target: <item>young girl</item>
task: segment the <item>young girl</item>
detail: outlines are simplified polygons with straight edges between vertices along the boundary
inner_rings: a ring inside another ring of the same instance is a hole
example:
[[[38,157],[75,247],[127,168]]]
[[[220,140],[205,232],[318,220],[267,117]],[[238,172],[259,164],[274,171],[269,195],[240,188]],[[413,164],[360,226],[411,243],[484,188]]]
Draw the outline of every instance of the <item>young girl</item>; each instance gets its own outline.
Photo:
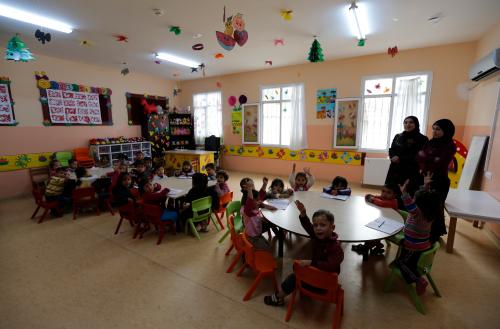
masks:
[[[323,192],[326,193],[333,195],[346,195],[350,196],[351,194],[351,190],[348,186],[348,182],[347,182],[346,178],[345,178],[341,176],[336,176],[333,180],[330,187],[324,188],[323,187]]]
[[[263,177],[263,184],[259,192],[254,189],[254,182],[249,178],[244,178],[240,183],[242,190],[241,211],[245,228],[245,234],[248,236],[249,240],[256,249],[270,251],[271,247],[267,240],[262,235],[262,233],[274,227],[268,221],[264,219],[259,209],[261,207],[271,210],[276,210],[276,208],[272,206],[263,204],[262,202],[265,198],[265,192],[268,182],[267,177]]]
[[[191,205],[193,201],[209,196],[212,198],[212,210],[216,210],[218,208],[219,204],[218,196],[214,189],[208,187],[208,179],[206,175],[201,173],[195,173],[192,177],[192,187],[187,194],[185,198],[185,202],[184,207],[179,216],[181,220],[181,225],[184,225],[185,221],[193,215]],[[200,227],[197,227],[197,230],[201,232],[208,232],[207,225],[208,227],[208,220],[200,223]]]
[[[308,191],[310,188],[314,183],[314,178],[311,174],[309,168],[303,168],[303,172],[299,172],[297,173],[295,172],[296,168],[296,164],[294,162],[293,166],[292,171],[289,178],[289,182],[291,186],[294,191]]]
[[[279,178],[275,178],[272,182],[270,187],[266,194],[266,198],[269,199],[288,198],[293,194],[293,190],[289,188],[285,190],[284,181]]]
[[[310,236],[312,243],[312,256],[310,260],[300,260],[301,266],[312,266],[320,270],[327,272],[340,273],[340,265],[344,258],[344,253],[338,241],[338,236],[334,231],[335,227],[334,222],[334,217],[332,213],[326,210],[319,210],[314,213],[311,224],[304,206],[298,199],[295,203],[300,213],[299,218],[302,226]],[[281,284],[281,288],[278,292],[264,298],[264,303],[273,306],[279,306],[284,305],[284,299],[288,294],[292,293],[295,288],[296,279],[295,274],[291,273]]]
[[[158,205],[162,207],[163,208],[165,208],[165,203],[167,198],[167,194],[171,191],[167,188],[162,189],[161,191],[157,191],[157,190],[154,185],[151,181],[148,181],[144,186],[143,190],[142,199],[144,203],[149,204]]]
[[[178,175],[176,176],[183,177],[192,177],[195,173],[192,167],[191,162],[186,160],[182,164],[182,169]]]
[[[223,170],[218,170],[216,176],[217,182],[214,188],[218,195],[220,197],[230,192],[229,185],[228,187],[227,181],[229,177],[227,173]]]
[[[110,177],[111,181],[111,187],[113,188],[116,184],[118,180],[118,178],[121,173],[125,173],[128,171],[128,167],[120,161],[118,160],[117,159],[114,163],[113,168],[114,166],[114,171],[105,175],[108,177]]]
[[[137,151],[139,152],[135,153],[134,164],[133,162],[132,166],[136,167],[138,162],[139,161],[144,162],[144,153],[141,151]]]
[[[118,207],[125,205],[131,201],[135,202],[136,198],[131,191],[132,178],[130,174],[125,172],[120,174],[118,178],[116,186],[112,190],[113,200],[113,204]]]
[[[155,170],[155,174],[153,178],[153,184],[156,183],[158,183],[165,178],[166,178],[164,171],[164,167],[161,165],[159,166],[157,166]]]
[[[427,174],[424,178],[424,184],[423,188],[415,193],[415,200],[413,200],[406,190],[410,180],[408,180],[400,187],[402,194],[402,199],[409,214],[408,214],[403,231],[405,236],[400,256],[394,262],[401,270],[403,277],[408,284],[416,283],[417,294],[424,294],[428,282],[417,272],[417,264],[422,252],[432,247],[430,239],[431,226],[433,221],[441,216],[442,207],[438,192],[429,190],[432,176]]]
[[[49,177],[55,176],[56,174],[57,169],[61,167],[61,164],[59,160],[53,159],[55,160],[51,160],[49,164]]]

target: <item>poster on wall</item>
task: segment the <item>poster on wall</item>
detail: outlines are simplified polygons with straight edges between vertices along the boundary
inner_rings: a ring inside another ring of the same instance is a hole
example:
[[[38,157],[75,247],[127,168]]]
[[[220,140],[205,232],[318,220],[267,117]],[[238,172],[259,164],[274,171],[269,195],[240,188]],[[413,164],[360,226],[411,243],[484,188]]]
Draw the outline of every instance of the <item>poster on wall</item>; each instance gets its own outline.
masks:
[[[257,103],[255,104],[245,104],[242,106],[243,118],[243,135],[242,140],[243,144],[259,144],[259,104]]]
[[[67,91],[63,90],[47,89],[47,97],[50,119],[52,123],[102,124],[102,120],[98,94],[94,93]]]
[[[316,118],[319,119],[333,118],[335,113],[336,95],[336,88],[329,89],[325,89],[317,90],[316,107]]]
[[[335,112],[334,135],[334,148],[357,148],[358,142],[357,134],[359,105],[360,99],[358,98],[337,99],[337,108]]]
[[[0,77],[0,125],[10,125],[15,124],[15,119],[13,111],[12,100],[10,94],[10,81],[8,78],[4,78]]]
[[[232,133],[235,134],[241,134],[242,120],[242,115],[241,106],[237,106],[239,107],[234,107],[231,114],[232,129]]]

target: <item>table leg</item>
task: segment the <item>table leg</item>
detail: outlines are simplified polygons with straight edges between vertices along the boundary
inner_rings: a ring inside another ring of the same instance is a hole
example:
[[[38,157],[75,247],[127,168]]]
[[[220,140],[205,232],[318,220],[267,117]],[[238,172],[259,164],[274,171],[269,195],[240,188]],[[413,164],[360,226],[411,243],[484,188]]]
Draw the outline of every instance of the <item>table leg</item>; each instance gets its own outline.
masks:
[[[283,253],[284,235],[284,230],[281,228],[279,228],[278,237],[278,257],[281,258],[283,257]]]
[[[453,253],[453,249],[455,234],[457,221],[457,217],[450,217],[450,221],[448,233],[446,248],[446,251],[449,253]]]

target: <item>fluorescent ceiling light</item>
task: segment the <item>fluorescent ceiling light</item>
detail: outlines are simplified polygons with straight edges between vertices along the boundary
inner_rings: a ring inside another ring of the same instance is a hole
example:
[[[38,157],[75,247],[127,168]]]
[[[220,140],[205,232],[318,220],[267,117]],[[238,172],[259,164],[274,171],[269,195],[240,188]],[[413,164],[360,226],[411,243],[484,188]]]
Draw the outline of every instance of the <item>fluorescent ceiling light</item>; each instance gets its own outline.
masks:
[[[201,64],[200,63],[179,57],[170,54],[164,53],[157,53],[155,58],[159,59],[174,63],[193,68],[197,67]]]
[[[17,20],[35,25],[62,32],[66,33],[70,33],[73,31],[73,27],[65,23],[48,18],[41,16],[25,11],[21,10],[1,4],[0,5],[0,16],[2,16]]]
[[[366,32],[367,28],[366,19],[365,13],[362,6],[353,1],[349,7],[349,12],[351,29],[358,39],[358,40],[366,39]]]

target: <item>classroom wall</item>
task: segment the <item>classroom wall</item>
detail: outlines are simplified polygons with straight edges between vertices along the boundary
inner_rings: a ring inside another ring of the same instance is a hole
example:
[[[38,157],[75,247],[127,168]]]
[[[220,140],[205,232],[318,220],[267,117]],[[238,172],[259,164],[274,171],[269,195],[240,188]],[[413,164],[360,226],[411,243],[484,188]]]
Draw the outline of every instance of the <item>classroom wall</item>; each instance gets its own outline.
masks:
[[[0,156],[24,153],[61,151],[88,146],[88,139],[96,137],[115,137],[122,136],[131,137],[140,136],[141,132],[139,126],[128,126],[125,92],[131,92],[170,97],[170,105],[176,105],[176,98],[172,97],[174,82],[160,77],[154,77],[132,72],[126,76],[122,76],[119,69],[104,67],[51,57],[36,55],[36,61],[28,63],[16,63],[0,59],[0,76],[6,76],[10,78],[12,95],[15,103],[14,110],[18,126],[0,127]],[[113,126],[55,126],[47,127],[42,124],[43,119],[41,105],[39,101],[39,93],[34,76],[34,71],[45,71],[51,80],[108,88],[113,91],[111,95]],[[10,172],[0,172],[0,199],[30,193],[30,183],[28,170]]]
[[[473,88],[470,92],[470,98],[466,120],[466,124],[464,134],[464,139],[469,142],[473,135],[490,135],[500,89],[500,72],[481,81],[477,84],[472,84]],[[491,180],[483,177],[482,182],[482,190],[489,192],[493,196],[500,201],[500,119],[498,117],[494,136],[490,136],[492,143],[490,161],[487,169],[492,175]],[[500,22],[492,28],[479,40],[474,60],[478,60],[495,49],[500,47]],[[500,225],[487,224],[488,228],[500,239]]]
[[[469,42],[433,47],[407,50],[403,49],[393,58],[386,54],[381,54],[335,60],[321,63],[310,63],[196,80],[182,81],[180,85],[182,90],[180,104],[192,106],[192,94],[218,90],[217,81],[221,84],[223,106],[224,144],[241,144],[241,135],[233,135],[231,129],[231,109],[227,103],[227,98],[232,95],[238,96],[244,93],[248,98],[248,103],[258,102],[259,86],[292,83],[305,83],[305,104],[307,113],[308,145],[310,149],[331,149],[333,142],[333,120],[329,119],[320,120],[315,117],[315,96],[318,89],[337,88],[337,98],[359,96],[361,80],[363,76],[422,71],[432,71],[433,76],[428,123],[428,133],[434,120],[446,117],[452,119],[457,128],[456,138],[462,139],[468,106],[467,96],[463,91],[463,87],[468,85],[468,70],[476,55],[476,42]],[[291,168],[291,163],[280,160],[264,159],[230,156],[224,156],[222,165],[227,169],[275,174],[286,174]],[[299,169],[307,165],[318,178],[329,179],[336,175],[346,176],[350,181],[361,182],[364,167],[358,166],[298,162]],[[374,153],[367,156],[386,156],[386,153]],[[280,59],[273,59],[276,64]]]

